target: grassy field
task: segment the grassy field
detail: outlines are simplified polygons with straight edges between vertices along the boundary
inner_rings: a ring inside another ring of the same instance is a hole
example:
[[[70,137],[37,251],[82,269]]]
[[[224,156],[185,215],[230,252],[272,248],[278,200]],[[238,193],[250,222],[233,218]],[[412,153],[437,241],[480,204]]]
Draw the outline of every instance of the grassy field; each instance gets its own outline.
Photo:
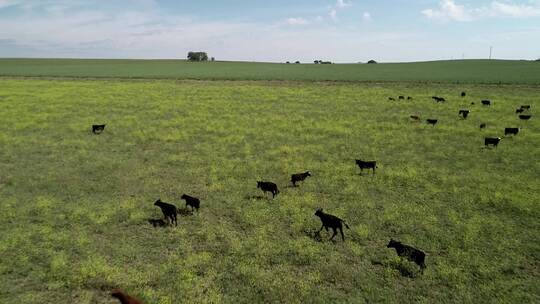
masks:
[[[329,65],[232,62],[192,63],[181,60],[84,60],[62,59],[0,59],[0,76],[25,76],[117,78],[162,78],[212,80],[279,80],[312,81],[411,82],[478,83],[540,84],[540,62],[526,61],[482,60],[464,60],[406,63],[372,64],[339,64]]]
[[[112,287],[120,287],[149,303],[438,303],[539,303],[540,230],[538,197],[540,193],[540,122],[536,117],[525,123],[518,120],[513,109],[522,104],[530,104],[536,113],[539,87],[530,85],[376,84],[200,81],[52,80],[0,79],[0,231],[0,303],[116,303],[107,295]],[[201,214],[179,218],[179,227],[153,228],[146,220],[161,218],[161,212],[152,203],[158,198],[182,207],[182,192],[202,198]],[[345,229],[346,241],[328,242],[329,234],[321,233],[322,241],[314,233],[321,225],[314,213],[318,206],[347,220],[351,230]],[[399,259],[386,245],[391,237],[426,251],[427,270],[421,275],[416,265]],[[522,126],[516,138],[504,138],[497,149],[482,149],[484,136],[501,136],[505,127]],[[277,182],[282,192],[274,199],[262,198],[255,181],[266,180]],[[379,161],[378,173],[360,175],[354,163],[355,157]],[[290,174],[310,170],[314,175],[298,188],[288,187]],[[435,127],[409,121],[410,114],[440,119]],[[107,123],[106,131],[99,136],[89,133],[93,123]],[[387,97],[401,94],[414,97],[413,101],[388,102]],[[467,107],[473,111],[467,120],[458,119],[457,111]],[[444,96],[450,101],[438,105],[429,100],[432,95]],[[478,100],[490,97],[493,107],[480,107]],[[485,131],[477,127],[482,121],[489,125]],[[466,98],[457,97],[462,90],[469,92]]]

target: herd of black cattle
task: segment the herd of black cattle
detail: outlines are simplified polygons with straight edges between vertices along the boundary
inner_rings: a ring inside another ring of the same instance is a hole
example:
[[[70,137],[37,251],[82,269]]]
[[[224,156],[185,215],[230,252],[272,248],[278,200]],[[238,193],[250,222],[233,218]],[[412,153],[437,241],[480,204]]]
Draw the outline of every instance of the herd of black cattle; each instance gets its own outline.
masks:
[[[399,256],[410,260],[418,264],[421,270],[425,269],[425,252],[397,241],[391,239],[386,248],[394,248]],[[339,230],[344,242],[343,224],[346,228],[350,228],[342,219],[333,215],[326,213],[321,208],[316,211],[314,215],[319,217],[322,223],[321,227],[317,233],[321,232],[323,228],[327,231],[332,228],[333,233],[330,240],[334,238]],[[167,225],[166,220],[177,227],[177,214],[185,211],[178,208],[172,204],[164,202],[159,199],[153,204],[161,209],[164,219],[160,220],[151,219],[149,221],[154,227]],[[270,191],[273,199],[280,192],[278,187],[275,183],[267,181],[257,181],[257,187],[265,194]],[[181,199],[185,200],[186,208],[189,206],[191,208],[190,212],[198,211],[200,207],[200,199],[186,194],[182,194]],[[377,167],[377,162],[356,159],[356,165],[360,168],[361,172],[365,169],[371,170],[374,175]],[[291,182],[293,187],[298,187],[297,183],[306,180],[306,178],[311,176],[311,172],[308,171],[291,175]],[[520,120],[528,120],[533,116],[529,114],[523,114],[530,112],[530,105],[522,105],[515,111]],[[491,146],[497,147],[502,137],[485,137],[484,143],[486,147]],[[520,129],[517,127],[507,127],[504,131],[504,136],[513,135],[517,135]],[[100,134],[104,131],[106,124],[101,125],[92,125],[92,132],[95,134]],[[462,109],[457,113],[463,119],[467,119],[471,111],[468,109]],[[434,126],[438,123],[438,119],[428,118],[426,120],[427,124]],[[444,97],[432,96],[433,100],[438,103],[447,101]],[[487,99],[480,102],[484,106],[492,106],[492,101]],[[415,114],[409,117],[414,121],[420,122],[421,118]],[[412,97],[399,96],[397,100],[412,100]],[[480,123],[480,129],[486,128],[486,123]],[[467,94],[463,92],[459,95],[464,98]],[[397,101],[392,97],[387,98],[392,101]],[[470,105],[474,105],[473,101]]]

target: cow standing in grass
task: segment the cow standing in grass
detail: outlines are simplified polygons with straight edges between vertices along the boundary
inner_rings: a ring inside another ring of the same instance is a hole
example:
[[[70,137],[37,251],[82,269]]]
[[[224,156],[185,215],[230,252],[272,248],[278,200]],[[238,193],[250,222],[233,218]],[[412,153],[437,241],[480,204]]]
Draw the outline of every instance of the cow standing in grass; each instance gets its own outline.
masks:
[[[322,225],[319,231],[320,234],[320,232],[324,228],[325,228],[327,232],[330,227],[333,231],[333,234],[330,239],[331,240],[334,238],[337,233],[338,228],[342,236],[342,240],[345,241],[344,236],[343,230],[343,226],[344,224],[347,229],[350,229],[348,225],[341,219],[335,216],[330,214],[324,213],[322,208],[319,208],[314,215],[319,217],[322,223]]]
[[[375,169],[378,168],[376,164],[376,161],[365,161],[357,159],[355,161],[361,171],[362,174],[364,168],[365,169],[371,169],[373,170],[373,174],[375,174]]]
[[[262,193],[266,194],[266,192],[271,192],[273,198],[280,192],[276,184],[272,182],[258,181],[257,182],[257,188],[259,188],[264,192]]]
[[[311,173],[308,171],[307,171],[303,173],[293,174],[291,176],[291,183],[293,184],[293,188],[294,187],[298,186],[295,184],[300,181],[304,181],[307,177],[311,176]]]
[[[419,265],[422,271],[426,268],[425,261],[425,253],[422,251],[411,246],[403,244],[401,242],[391,239],[386,248],[395,248],[396,252],[399,257],[405,258],[416,263],[418,265]]]

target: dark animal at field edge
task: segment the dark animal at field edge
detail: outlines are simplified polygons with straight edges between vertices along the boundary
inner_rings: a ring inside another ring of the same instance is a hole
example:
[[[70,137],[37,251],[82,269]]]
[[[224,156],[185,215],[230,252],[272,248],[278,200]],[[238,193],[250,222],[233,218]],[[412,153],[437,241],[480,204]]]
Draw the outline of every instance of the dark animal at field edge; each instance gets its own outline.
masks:
[[[104,124],[102,125],[92,125],[92,131],[93,133],[98,135],[102,133],[104,130],[106,125]]]
[[[461,97],[465,97],[466,96],[466,92],[461,92]]]
[[[175,222],[175,226],[177,226],[177,215],[178,211],[176,206],[168,203],[165,203],[159,199],[153,204],[161,209],[165,219],[169,218],[171,222],[171,224]]]
[[[421,120],[421,118],[419,116],[415,115],[410,115],[410,118],[415,121],[417,121],[417,122]]]
[[[439,121],[436,119],[428,119],[426,120],[427,124],[429,124],[433,126],[435,126],[435,124]]]
[[[198,213],[200,205],[200,201],[198,198],[190,196],[186,194],[181,195],[181,199],[185,200],[186,204],[186,209],[189,205],[193,211],[193,209],[197,210]]]
[[[425,253],[422,251],[413,247],[391,239],[386,248],[394,248],[398,256],[402,258],[405,258],[417,264],[421,268],[422,272],[426,268],[425,261]]]
[[[487,124],[486,126],[486,123],[481,123],[479,127],[481,128],[479,129],[483,129],[486,128]]]
[[[516,127],[512,127],[508,128],[509,127],[505,128],[505,136],[510,135],[510,134],[513,135],[517,135],[520,129]]]
[[[519,114],[519,119],[524,120],[528,120],[533,116],[529,115],[521,114],[520,116]]]
[[[342,240],[345,241],[343,230],[343,226],[344,224],[347,229],[350,229],[348,225],[341,219],[335,216],[330,214],[324,213],[322,208],[321,208],[316,211],[314,215],[319,217],[322,223],[322,225],[320,229],[319,228],[319,233],[324,227],[328,233],[328,231],[329,227],[333,230],[333,234],[330,239],[331,240],[334,238],[337,233],[338,228],[340,232],[342,237]]]
[[[458,116],[459,115],[460,115],[464,118],[462,119],[466,119],[468,116],[470,112],[470,110],[459,110]]]
[[[490,106],[491,104],[491,100],[483,100],[481,101],[482,105],[486,106]]]
[[[375,169],[379,167],[376,165],[376,161],[365,161],[357,159],[355,161],[358,167],[360,168],[362,174],[364,168],[365,169],[372,169],[374,175],[375,173]]]
[[[311,176],[311,175],[310,171],[307,171],[303,173],[293,174],[291,176],[291,182],[295,188],[297,186],[296,183],[302,181],[304,181],[307,177]]]
[[[118,299],[119,300],[121,304],[143,304],[143,302],[142,301],[131,296],[127,294],[119,289],[115,289],[111,292],[111,296]]]
[[[266,192],[271,192],[273,198],[280,192],[276,184],[272,182],[258,181],[257,182],[257,188],[259,188],[264,192],[262,193],[266,194]]]
[[[485,142],[484,142],[486,147],[488,147],[490,145],[496,147],[497,147],[501,139],[500,137],[485,137]]]

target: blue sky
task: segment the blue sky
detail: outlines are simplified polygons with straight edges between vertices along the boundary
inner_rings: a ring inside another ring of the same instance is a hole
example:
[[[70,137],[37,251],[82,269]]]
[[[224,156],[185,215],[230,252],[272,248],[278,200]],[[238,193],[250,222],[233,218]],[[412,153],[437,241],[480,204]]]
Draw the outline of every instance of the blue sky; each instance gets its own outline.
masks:
[[[402,0],[386,1],[364,0],[235,0],[221,1],[199,0],[194,1],[170,0],[0,0],[0,57],[65,57],[88,58],[184,58],[189,50],[202,50],[221,60],[271,61],[277,62],[301,60],[308,63],[318,59],[340,62],[357,62],[372,59],[385,62],[472,58],[486,58],[492,45],[494,58],[509,59],[540,59],[540,0],[428,0],[408,1]]]

